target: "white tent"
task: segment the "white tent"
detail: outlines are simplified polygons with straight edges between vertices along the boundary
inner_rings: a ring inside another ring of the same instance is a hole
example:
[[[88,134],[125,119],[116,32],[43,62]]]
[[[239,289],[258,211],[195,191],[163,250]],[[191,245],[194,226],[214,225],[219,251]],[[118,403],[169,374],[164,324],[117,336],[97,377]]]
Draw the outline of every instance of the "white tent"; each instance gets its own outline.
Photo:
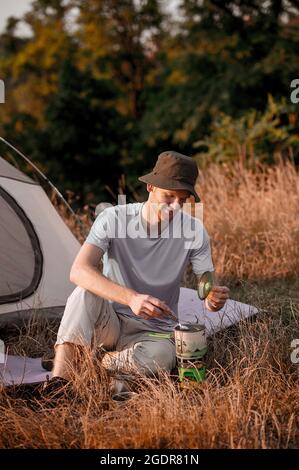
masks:
[[[62,312],[67,298],[74,288],[69,279],[70,266],[81,246],[58,214],[40,185],[27,176],[0,157],[0,324],[9,323],[14,319],[30,316],[33,312],[41,312],[49,317],[56,316]]]

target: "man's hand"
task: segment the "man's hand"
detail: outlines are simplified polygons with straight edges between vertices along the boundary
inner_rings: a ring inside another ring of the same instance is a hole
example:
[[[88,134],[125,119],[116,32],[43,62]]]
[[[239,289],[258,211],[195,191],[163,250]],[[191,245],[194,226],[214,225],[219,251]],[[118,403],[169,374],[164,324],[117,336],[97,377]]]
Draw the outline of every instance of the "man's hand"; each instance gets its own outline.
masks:
[[[213,286],[206,299],[205,298],[205,303],[209,311],[217,311],[221,309],[225,305],[226,301],[229,297],[229,288],[225,286]]]
[[[153,318],[171,318],[177,321],[177,319],[169,307],[162,301],[152,296],[137,293],[132,296],[130,301],[129,306],[135,315],[139,316],[146,319]]]

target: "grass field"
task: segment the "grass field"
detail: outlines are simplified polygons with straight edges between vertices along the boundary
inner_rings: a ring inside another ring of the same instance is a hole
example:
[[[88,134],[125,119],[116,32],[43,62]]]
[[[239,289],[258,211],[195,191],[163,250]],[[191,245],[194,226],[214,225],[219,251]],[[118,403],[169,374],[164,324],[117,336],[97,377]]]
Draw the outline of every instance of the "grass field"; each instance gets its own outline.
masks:
[[[98,360],[87,356],[81,371],[75,381],[77,396],[75,400],[62,402],[55,408],[49,408],[45,402],[35,402],[9,397],[3,389],[0,399],[0,447],[69,448],[297,448],[299,444],[299,380],[298,369],[291,361],[291,341],[299,336],[299,176],[292,164],[280,164],[270,169],[262,166],[254,173],[237,164],[234,168],[213,166],[200,175],[199,190],[204,206],[204,222],[212,241],[213,258],[219,282],[231,288],[230,298],[257,306],[260,312],[255,321],[243,321],[209,340],[207,360],[207,379],[201,386],[182,389],[166,375],[159,380],[140,380],[140,392],[137,398],[121,403],[111,400],[108,391],[108,376]],[[54,342],[58,324],[33,320],[26,329],[9,338],[9,351],[38,357]],[[185,274],[183,285],[195,288],[195,281],[190,269]],[[67,223],[77,232],[70,218]],[[83,214],[84,224],[91,224]]]

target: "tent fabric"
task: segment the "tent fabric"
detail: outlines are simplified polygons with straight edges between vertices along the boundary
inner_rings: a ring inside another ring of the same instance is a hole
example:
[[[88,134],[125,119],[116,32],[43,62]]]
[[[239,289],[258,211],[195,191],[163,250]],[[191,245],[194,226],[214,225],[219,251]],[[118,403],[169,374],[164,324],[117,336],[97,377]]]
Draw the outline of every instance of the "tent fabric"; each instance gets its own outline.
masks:
[[[41,358],[31,358],[24,356],[14,356],[6,355],[0,363],[0,383],[6,386],[9,385],[15,385],[33,383],[37,383],[41,382],[46,381],[47,376],[51,375],[50,373],[45,371],[41,364]]]
[[[7,323],[7,315],[32,311],[36,312],[42,310],[46,312],[51,308],[63,307],[74,286],[69,280],[69,275],[72,263],[80,248],[80,244],[73,235],[55,209],[42,188],[29,178],[0,158],[0,288],[0,325],[1,323],[1,315],[6,316],[5,323]]]
[[[51,322],[54,321],[60,321],[63,315],[65,304],[60,306],[43,308],[35,308],[23,310],[14,311],[10,311],[6,313],[2,313],[0,316],[0,332],[4,335],[10,334],[10,332],[15,332],[16,328],[18,330],[26,325],[31,320],[37,321],[44,318]]]
[[[39,185],[39,183],[35,181],[14,167],[1,157],[0,158],[0,176],[3,177],[12,179],[18,181],[35,185]]]
[[[0,304],[16,301],[20,299],[25,298],[32,294],[38,286],[42,273],[42,254],[38,238],[35,232],[34,228],[24,212],[16,202],[4,189],[0,187],[0,228],[2,249],[0,249],[0,264],[1,268],[0,287]]]

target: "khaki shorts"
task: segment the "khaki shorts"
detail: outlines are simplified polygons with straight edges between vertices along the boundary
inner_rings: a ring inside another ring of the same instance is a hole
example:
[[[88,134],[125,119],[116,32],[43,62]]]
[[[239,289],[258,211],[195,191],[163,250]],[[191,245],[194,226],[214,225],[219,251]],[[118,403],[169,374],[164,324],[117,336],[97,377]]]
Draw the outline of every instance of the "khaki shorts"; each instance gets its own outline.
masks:
[[[76,287],[68,299],[58,332],[56,345],[67,342],[80,345],[101,347],[107,351],[116,351],[120,354],[115,356],[120,367],[137,367],[141,373],[154,374],[160,369],[170,371],[176,366],[175,348],[173,334],[156,328],[152,329],[142,318],[133,318],[118,314],[114,310],[110,302],[80,287]]]

